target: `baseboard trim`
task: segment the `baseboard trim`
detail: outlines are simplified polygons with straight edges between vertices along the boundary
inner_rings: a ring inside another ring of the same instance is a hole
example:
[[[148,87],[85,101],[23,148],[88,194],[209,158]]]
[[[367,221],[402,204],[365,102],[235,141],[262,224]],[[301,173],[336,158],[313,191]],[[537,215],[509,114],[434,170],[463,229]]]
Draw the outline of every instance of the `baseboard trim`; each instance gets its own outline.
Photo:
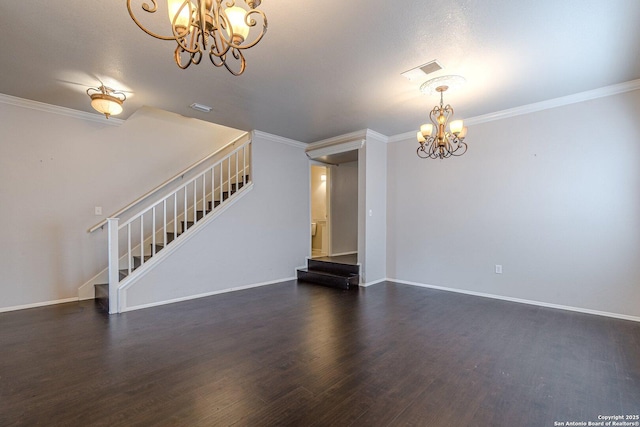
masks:
[[[21,310],[41,307],[46,306],[66,303],[75,302],[79,301],[78,297],[69,298],[42,302],[23,305],[8,307],[0,308],[0,313]]]
[[[562,310],[581,313],[632,321],[636,322],[640,322],[640,317],[622,314],[570,306],[543,302],[539,301],[517,298],[466,290],[432,285],[409,281],[389,278],[385,280],[392,282],[408,285],[433,289],[487,298],[537,306],[542,307]]]
[[[169,300],[133,306],[123,308],[121,312],[125,312],[138,310],[148,308],[170,304],[180,302],[201,298],[212,296],[220,294],[249,289],[259,287],[271,285],[288,281],[295,280],[297,277],[291,277],[269,281],[247,285],[233,287],[215,291],[194,295],[177,298]]]
[[[385,279],[380,279],[380,280],[363,283],[360,283],[359,287],[368,287],[377,284],[387,281],[390,281],[390,279],[384,278]]]
[[[357,251],[350,251],[352,252],[348,252],[336,253],[329,256],[339,256],[350,255],[357,254]]]

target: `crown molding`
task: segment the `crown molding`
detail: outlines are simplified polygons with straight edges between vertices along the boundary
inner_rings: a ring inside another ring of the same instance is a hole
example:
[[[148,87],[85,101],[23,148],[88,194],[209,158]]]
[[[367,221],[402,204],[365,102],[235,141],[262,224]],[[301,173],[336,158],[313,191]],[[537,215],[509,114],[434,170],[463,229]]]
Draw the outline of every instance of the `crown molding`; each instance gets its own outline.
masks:
[[[465,125],[470,126],[532,113],[596,99],[628,92],[640,89],[640,79],[630,81],[621,83],[557,98],[512,108],[465,119]],[[403,141],[409,139],[415,139],[416,131],[412,131],[394,135],[388,138],[388,143]]]
[[[345,143],[351,143],[355,141],[362,141],[366,140],[368,129],[361,130],[338,136],[314,142],[308,145],[307,151],[313,150]]]
[[[16,97],[4,94],[0,94],[0,103],[55,114],[74,118],[87,121],[96,122],[104,125],[119,126],[123,124],[125,120],[114,118],[106,119],[100,114],[90,113],[50,104],[40,102]]]
[[[366,129],[366,138],[369,139],[376,139],[382,142],[387,143],[389,142],[389,137],[378,132],[368,129]]]
[[[305,149],[308,145],[304,143],[298,141],[283,137],[264,132],[258,130],[254,130],[250,133],[252,133],[252,137],[256,137],[268,140],[272,142],[280,143],[298,148]]]
[[[640,89],[640,79],[622,83],[583,92],[539,102],[478,116],[464,120],[466,125],[474,125],[532,113],[596,99],[615,95]]]

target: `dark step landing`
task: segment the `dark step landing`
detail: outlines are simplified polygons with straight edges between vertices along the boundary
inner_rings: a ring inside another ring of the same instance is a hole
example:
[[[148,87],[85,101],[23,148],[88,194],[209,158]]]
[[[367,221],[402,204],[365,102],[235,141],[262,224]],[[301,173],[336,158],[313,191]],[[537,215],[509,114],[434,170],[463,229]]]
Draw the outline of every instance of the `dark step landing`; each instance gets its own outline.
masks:
[[[95,302],[98,307],[101,311],[109,312],[109,299],[108,284],[94,284],[95,292]]]
[[[94,284],[95,296],[95,301],[100,309],[108,312],[109,308],[109,295],[108,284]],[[119,280],[122,280],[128,276],[128,269],[120,269],[119,272]],[[138,258],[138,262],[140,257],[134,257],[134,264],[135,262],[135,258]],[[132,266],[132,272],[136,268]],[[149,258],[148,256],[144,258]]]
[[[307,259],[307,268],[297,269],[297,278],[299,281],[342,289],[357,289],[360,281],[359,270],[359,265],[333,261],[327,256],[324,260],[312,259]]]

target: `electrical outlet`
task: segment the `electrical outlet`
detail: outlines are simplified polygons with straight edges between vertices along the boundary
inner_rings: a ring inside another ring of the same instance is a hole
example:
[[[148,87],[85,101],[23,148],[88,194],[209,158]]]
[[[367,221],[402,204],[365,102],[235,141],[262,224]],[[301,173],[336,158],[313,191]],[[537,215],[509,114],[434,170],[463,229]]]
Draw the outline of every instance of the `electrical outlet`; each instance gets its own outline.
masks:
[[[502,265],[497,265],[496,263],[495,268],[495,273],[498,274],[502,274],[503,270],[502,272]]]
[[[102,207],[98,206],[96,206],[94,210],[96,216],[98,216],[102,215]]]

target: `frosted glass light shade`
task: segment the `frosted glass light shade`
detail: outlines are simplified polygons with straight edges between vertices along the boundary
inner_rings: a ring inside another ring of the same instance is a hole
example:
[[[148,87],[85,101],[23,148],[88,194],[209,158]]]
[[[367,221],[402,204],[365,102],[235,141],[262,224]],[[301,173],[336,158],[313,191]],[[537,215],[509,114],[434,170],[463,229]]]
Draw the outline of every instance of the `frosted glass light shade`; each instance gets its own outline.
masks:
[[[423,124],[420,128],[420,132],[424,137],[431,136],[433,132],[433,125],[431,124]]]
[[[416,135],[417,137],[418,142],[422,143],[426,142],[426,140],[422,133],[419,130]]]
[[[458,134],[462,131],[463,127],[463,120],[455,120],[451,122],[450,123],[449,128],[452,133],[457,135]]]
[[[168,0],[168,11],[169,19],[172,25],[173,25],[175,17],[175,25],[178,27],[188,28],[190,23],[190,5],[183,0]],[[192,2],[191,7],[195,8]]]
[[[458,138],[465,138],[467,134],[467,127],[465,127],[467,126],[463,127],[462,131],[459,133]]]
[[[91,105],[95,110],[103,114],[108,117],[114,115],[120,114],[123,110],[122,105],[122,101],[114,97],[107,95],[100,94],[96,94],[91,96],[92,100]]]
[[[229,30],[227,30],[228,35],[230,35],[235,44],[239,44],[246,40],[250,30],[250,27],[246,24],[245,20],[246,14],[246,10],[237,6],[225,8],[225,12],[231,26],[233,34],[229,34]]]

